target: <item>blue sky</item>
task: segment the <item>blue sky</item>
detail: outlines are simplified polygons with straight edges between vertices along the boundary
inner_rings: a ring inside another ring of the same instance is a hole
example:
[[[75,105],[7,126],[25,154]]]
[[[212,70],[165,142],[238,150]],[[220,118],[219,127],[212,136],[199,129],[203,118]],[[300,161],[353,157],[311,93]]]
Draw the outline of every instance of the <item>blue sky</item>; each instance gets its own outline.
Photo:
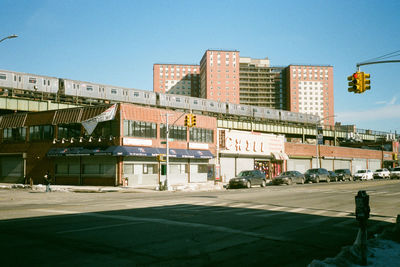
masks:
[[[400,63],[363,66],[361,70],[371,74],[371,90],[361,95],[347,92],[347,79],[356,69],[356,63],[380,56],[400,49],[400,0],[379,0],[351,1],[334,0],[284,1],[228,0],[210,1],[148,0],[144,1],[124,0],[109,1],[101,0],[67,0],[59,1],[1,0],[0,5],[0,37],[17,34],[18,38],[4,41],[0,45],[0,69],[10,70],[143,89],[152,90],[152,68],[154,63],[175,63],[198,64],[206,49],[227,49],[240,51],[241,56],[256,58],[269,57],[271,65],[282,66],[298,64],[332,65],[334,69],[334,89],[336,121],[346,124],[356,124],[358,128],[400,133],[400,85],[397,81],[400,71]]]

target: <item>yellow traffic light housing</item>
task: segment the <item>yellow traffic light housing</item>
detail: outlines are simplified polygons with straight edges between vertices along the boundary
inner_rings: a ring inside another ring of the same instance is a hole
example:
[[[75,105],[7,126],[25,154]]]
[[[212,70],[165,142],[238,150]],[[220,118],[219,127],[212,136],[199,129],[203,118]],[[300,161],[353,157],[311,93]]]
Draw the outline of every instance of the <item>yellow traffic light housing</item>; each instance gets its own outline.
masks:
[[[185,114],[184,126],[189,127],[191,127],[191,120],[192,122],[191,118],[191,114],[187,114],[186,116]]]
[[[166,161],[166,154],[159,154],[158,156],[157,154],[157,159],[159,162],[163,162]]]
[[[351,77],[350,75],[347,79],[351,82],[348,83],[349,86],[348,91],[351,92],[357,93],[361,93],[362,87],[362,77],[361,72],[355,72]]]
[[[370,90],[371,86],[370,88],[370,74],[366,73],[363,73],[363,91],[368,90]]]
[[[192,114],[191,115],[191,125],[192,127],[196,127],[197,123],[196,120],[196,115]]]

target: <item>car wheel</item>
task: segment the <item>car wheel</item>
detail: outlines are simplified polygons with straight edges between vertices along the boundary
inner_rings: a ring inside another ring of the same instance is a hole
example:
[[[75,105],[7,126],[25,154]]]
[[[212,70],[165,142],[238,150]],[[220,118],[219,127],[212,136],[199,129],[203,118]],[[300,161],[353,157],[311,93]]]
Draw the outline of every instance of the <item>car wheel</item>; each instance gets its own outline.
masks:
[[[247,181],[246,186],[247,188],[251,188],[251,185],[250,181]]]
[[[266,185],[266,183],[263,179],[262,182],[260,186],[263,187],[267,186]]]

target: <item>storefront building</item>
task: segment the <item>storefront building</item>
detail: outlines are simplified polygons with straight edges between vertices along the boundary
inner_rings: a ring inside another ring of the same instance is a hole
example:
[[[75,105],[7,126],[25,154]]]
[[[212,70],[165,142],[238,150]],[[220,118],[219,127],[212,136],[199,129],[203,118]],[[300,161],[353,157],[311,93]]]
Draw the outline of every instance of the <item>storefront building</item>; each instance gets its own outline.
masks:
[[[269,134],[223,129],[219,129],[219,156],[218,158],[220,170],[220,174],[223,182],[227,182],[232,178],[236,176],[240,171],[245,170],[259,169],[265,173],[267,179],[274,177],[283,171],[287,157],[285,153],[284,136],[280,135]]]
[[[315,145],[305,144],[285,143],[286,152],[289,158],[287,161],[287,170],[296,170],[304,173],[307,169],[320,167],[328,170],[343,169],[350,169],[353,174],[360,169],[369,169],[373,171],[383,167],[392,167],[397,162],[393,159],[396,154],[392,151],[384,151],[364,149],[334,146],[320,145],[318,151]]]
[[[164,161],[166,152],[166,120],[168,116],[169,140],[169,185],[179,185],[194,182],[206,182],[213,170],[216,145],[216,118],[197,115],[197,127],[184,127],[185,113],[167,110],[128,104],[116,104],[112,105],[79,108],[51,111],[0,116],[1,139],[0,148],[0,182],[25,182],[32,179],[35,184],[43,183],[43,176],[48,169],[56,184],[85,185],[103,185],[116,186],[124,184],[130,186],[156,186],[164,182],[166,175],[166,162]]]

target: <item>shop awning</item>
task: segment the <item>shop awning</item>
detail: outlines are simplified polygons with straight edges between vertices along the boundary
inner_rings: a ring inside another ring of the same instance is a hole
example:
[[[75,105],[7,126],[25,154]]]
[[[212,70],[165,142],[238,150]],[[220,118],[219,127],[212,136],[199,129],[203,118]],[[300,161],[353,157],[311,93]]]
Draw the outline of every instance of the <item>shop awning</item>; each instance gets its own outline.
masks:
[[[199,158],[210,159],[214,157],[212,153],[208,150],[197,150],[179,149],[169,149],[169,155],[170,157],[185,158]],[[161,154],[166,154],[166,149],[164,148],[160,148],[158,149],[160,153]]]
[[[275,160],[288,160],[289,158],[286,153],[280,152],[271,152],[271,153]]]
[[[107,148],[88,148],[78,147],[56,148],[52,148],[47,152],[47,156],[51,157],[64,156],[86,156],[95,155],[99,156],[103,155],[118,156],[133,156],[154,157],[160,154],[166,154],[166,149],[164,148],[138,147],[126,146],[111,146]],[[176,149],[169,149],[169,157],[184,158],[201,158],[208,159],[213,158],[213,154],[207,150],[198,150]]]

